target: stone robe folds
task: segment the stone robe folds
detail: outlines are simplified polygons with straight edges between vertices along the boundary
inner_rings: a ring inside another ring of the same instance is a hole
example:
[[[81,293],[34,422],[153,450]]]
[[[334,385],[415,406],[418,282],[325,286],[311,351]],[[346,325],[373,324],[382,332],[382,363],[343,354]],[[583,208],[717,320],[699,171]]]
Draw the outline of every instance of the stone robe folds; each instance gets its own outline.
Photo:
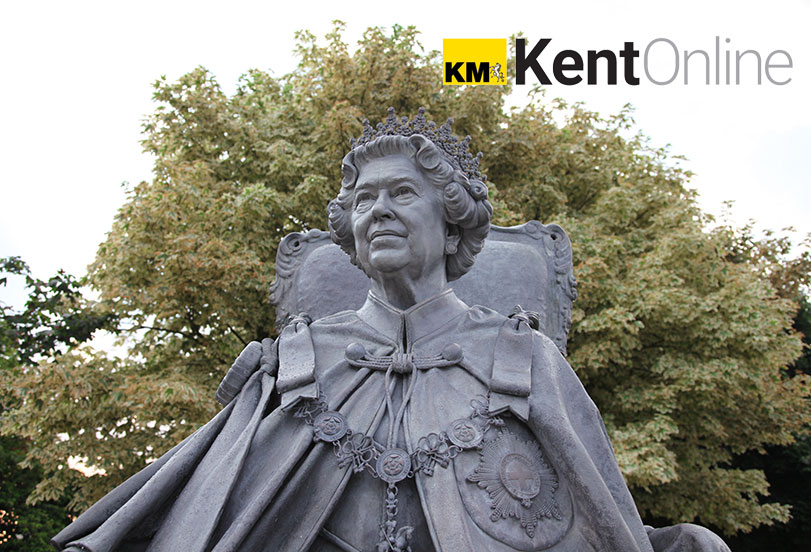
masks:
[[[412,453],[422,437],[447,431],[452,421],[471,416],[471,400],[489,395],[491,412],[497,408],[506,425],[488,430],[484,446],[491,442],[495,460],[477,449],[463,450],[445,467],[437,464],[431,476],[421,472],[399,484],[416,492],[401,492],[398,520],[417,518],[430,547],[446,552],[525,550],[651,552],[656,531],[668,531],[657,550],[727,550],[719,538],[698,527],[700,545],[685,545],[685,531],[657,530],[649,537],[620,472],[599,413],[578,379],[551,341],[522,323],[481,307],[467,307],[450,290],[402,312],[371,296],[359,311],[340,313],[309,324],[292,324],[277,343],[282,363],[252,361],[238,396],[202,428],[99,501],[52,540],[55,546],[93,552],[121,551],[188,552],[341,550],[323,538],[326,533],[361,551],[377,550],[377,526],[384,514],[379,508],[386,485],[366,472],[354,473],[349,464],[340,468],[333,444],[313,440],[313,428],[281,405],[314,391],[306,374],[290,374],[284,362],[297,363],[296,341],[311,341],[318,390],[332,410],[340,411],[353,431],[377,436],[387,426],[385,372],[351,366],[344,354],[349,343],[359,343],[371,354],[381,357],[407,351],[418,357],[432,357],[453,342],[461,346],[464,358],[455,365],[391,375],[393,388],[405,388],[414,376],[413,392],[404,411],[400,443]],[[508,352],[507,380],[493,370],[497,350]],[[530,468],[530,479],[513,481],[504,468]],[[520,388],[510,389],[510,382],[527,382],[528,397]],[[491,517],[499,500],[508,513]],[[278,394],[277,377],[286,381],[284,393]],[[528,492],[529,506],[521,503],[522,491]],[[422,552],[418,534],[412,552]],[[516,465],[504,459],[522,457]]]

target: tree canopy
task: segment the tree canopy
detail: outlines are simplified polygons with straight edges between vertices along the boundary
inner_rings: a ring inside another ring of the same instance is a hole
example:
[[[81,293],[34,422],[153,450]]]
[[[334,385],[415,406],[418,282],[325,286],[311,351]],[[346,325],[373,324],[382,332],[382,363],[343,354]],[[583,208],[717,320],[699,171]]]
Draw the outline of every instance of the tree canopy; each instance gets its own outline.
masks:
[[[32,369],[43,356],[55,354],[89,340],[95,330],[115,327],[115,313],[98,309],[81,294],[82,281],[60,271],[46,282],[33,277],[27,264],[18,257],[0,258],[0,286],[6,285],[9,276],[22,277],[30,293],[24,307],[19,313],[11,307],[0,304],[0,401],[0,415],[11,412],[20,407],[26,393],[13,393],[13,389],[27,378],[23,374]],[[50,538],[70,521],[70,517],[66,509],[67,497],[61,496],[32,505],[27,499],[43,478],[43,469],[34,459],[26,458],[30,441],[15,435],[0,435],[0,544],[5,552],[37,552],[48,548]]]
[[[787,369],[801,353],[801,336],[792,326],[797,297],[779,286],[800,288],[807,280],[807,265],[794,266],[782,284],[776,275],[792,261],[772,253],[777,245],[739,239],[742,234],[723,226],[711,232],[688,184],[691,175],[667,149],[655,148],[635,129],[630,108],[608,118],[535,92],[525,107],[506,109],[505,98],[512,86],[442,86],[439,52],[423,52],[415,28],[369,29],[352,52],[338,23],[323,45],[307,32],[297,34],[298,68],[279,79],[256,69],[244,75],[233,95],[226,95],[211,73],[199,67],[174,82],[161,78],[154,85],[155,112],[145,121],[143,147],[155,159],[153,180],[132,187],[90,269],[89,280],[129,346],[127,358],[113,358],[84,346],[51,356],[5,383],[18,402],[3,414],[2,430],[28,439],[27,461],[40,464],[45,472],[30,501],[69,496],[72,510],[80,511],[204,423],[217,411],[213,390],[246,342],[274,334],[274,312],[267,302],[278,241],[291,231],[326,227],[326,203],[340,188],[340,161],[364,119],[382,121],[389,106],[411,116],[423,105],[438,123],[453,115],[455,133],[471,136],[473,147],[481,150],[497,224],[516,224],[532,219],[561,224],[571,236],[580,295],[574,305],[569,359],[603,414],[620,465],[643,515],[675,521],[701,520],[730,533],[788,519],[787,506],[768,502],[768,483],[761,469],[735,467],[735,456],[773,444],[789,444],[808,427],[810,412],[807,379]],[[89,476],[66,467],[71,457],[95,467]]]

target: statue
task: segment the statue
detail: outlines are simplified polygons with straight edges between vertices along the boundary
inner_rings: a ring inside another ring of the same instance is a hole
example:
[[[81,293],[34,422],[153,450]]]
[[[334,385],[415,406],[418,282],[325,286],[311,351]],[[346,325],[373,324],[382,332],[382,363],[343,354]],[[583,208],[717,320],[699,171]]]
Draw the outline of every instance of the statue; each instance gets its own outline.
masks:
[[[449,123],[438,128],[426,120],[422,109],[413,120],[395,118],[392,109],[385,124],[369,126],[344,159],[342,189],[329,206],[330,237],[370,279],[370,291],[361,308],[312,320],[305,314],[290,317],[278,339],[249,344],[222,382],[217,397],[226,407],[206,425],[102,499],[52,540],[57,549],[72,551],[374,551],[378,552],[477,551],[633,552],[724,551],[727,545],[708,530],[689,524],[660,529],[644,527],[619,469],[599,413],[561,353],[561,346],[536,330],[542,315],[516,307],[510,316],[462,302],[448,284],[470,271],[488,233],[492,211],[478,160],[468,152],[468,141],[452,138]]]

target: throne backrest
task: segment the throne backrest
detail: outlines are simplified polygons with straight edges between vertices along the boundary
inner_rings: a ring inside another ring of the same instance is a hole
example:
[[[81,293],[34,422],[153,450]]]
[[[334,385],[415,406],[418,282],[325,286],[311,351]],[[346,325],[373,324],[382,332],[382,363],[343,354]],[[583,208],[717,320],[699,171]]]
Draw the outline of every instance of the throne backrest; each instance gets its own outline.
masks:
[[[553,340],[564,355],[571,322],[571,307],[576,295],[576,283],[573,274],[571,242],[563,229],[556,224],[544,225],[537,221],[531,221],[522,225],[510,227],[492,226],[483,248],[470,272],[450,284],[459,298],[469,305],[483,305],[508,316],[518,304],[525,310],[539,313],[539,330]],[[349,257],[331,241],[328,231],[311,230],[288,234],[278,246],[276,261],[276,279],[271,286],[270,301],[276,308],[276,324],[279,331],[297,314],[304,313],[315,319],[346,310],[356,310],[364,303],[369,287],[369,280],[362,271],[350,263]]]

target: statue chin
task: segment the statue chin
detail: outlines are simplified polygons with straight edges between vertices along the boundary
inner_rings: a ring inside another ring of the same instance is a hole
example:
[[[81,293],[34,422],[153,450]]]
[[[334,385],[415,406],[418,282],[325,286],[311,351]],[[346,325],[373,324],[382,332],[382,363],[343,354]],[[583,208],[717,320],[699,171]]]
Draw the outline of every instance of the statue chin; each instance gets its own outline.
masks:
[[[368,260],[363,266],[372,270],[366,270],[370,277],[375,273],[395,273],[403,270],[408,266],[410,259],[407,252],[399,249],[387,248],[388,249],[373,250],[370,252]]]

